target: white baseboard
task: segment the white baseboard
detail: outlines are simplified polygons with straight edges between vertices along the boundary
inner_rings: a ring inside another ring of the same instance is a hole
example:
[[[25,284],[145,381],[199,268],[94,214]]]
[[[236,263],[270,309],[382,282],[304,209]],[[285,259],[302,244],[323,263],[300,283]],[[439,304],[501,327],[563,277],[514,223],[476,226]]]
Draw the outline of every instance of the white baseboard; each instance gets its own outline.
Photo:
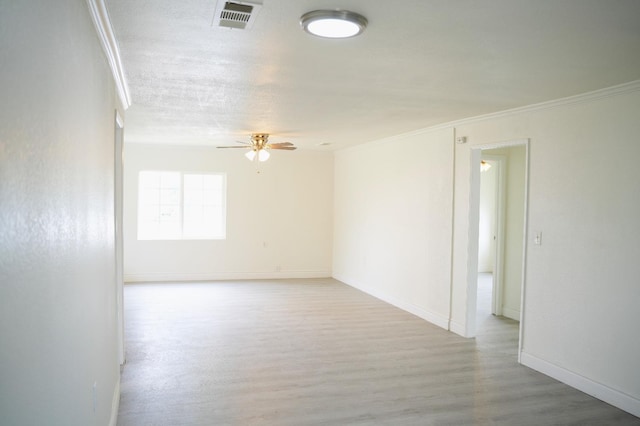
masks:
[[[446,330],[448,330],[449,323],[448,318],[415,305],[409,302],[397,299],[385,293],[354,282],[353,281],[349,282],[338,277],[334,276],[333,278],[343,283],[359,290],[396,307],[412,314]]]
[[[579,390],[587,394],[606,402],[635,416],[640,417],[640,400],[587,378],[546,361],[523,351],[520,359],[522,364]]]
[[[109,426],[117,426],[117,421],[119,409],[120,393],[120,376],[118,376],[113,395],[112,399],[111,414],[110,420],[109,422]]]
[[[505,317],[518,321],[520,321],[520,311],[518,310],[513,309],[502,306],[502,315]]]
[[[239,272],[205,273],[198,274],[190,273],[151,273],[129,274],[124,274],[124,281],[128,283],[137,282],[165,282],[188,281],[209,281],[232,280],[276,279],[315,278],[327,278],[331,277],[331,271],[325,270],[287,270],[278,272]]]

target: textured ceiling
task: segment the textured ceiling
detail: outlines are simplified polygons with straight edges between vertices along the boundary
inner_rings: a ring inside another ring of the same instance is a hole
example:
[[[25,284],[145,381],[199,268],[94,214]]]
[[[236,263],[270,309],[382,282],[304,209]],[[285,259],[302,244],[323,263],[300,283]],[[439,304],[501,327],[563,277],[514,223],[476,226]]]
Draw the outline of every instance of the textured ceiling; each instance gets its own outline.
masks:
[[[351,0],[265,0],[250,31],[211,26],[217,0],[106,0],[120,50],[132,99],[126,122],[126,142],[224,145],[247,139],[251,132],[271,132],[273,142],[288,140],[303,148],[318,149],[321,143],[331,143],[330,149],[337,149],[450,121],[564,97],[640,79],[640,0],[486,0],[399,0],[395,1]],[[366,15],[370,25],[360,37],[343,40],[320,39],[304,33],[299,27],[299,16],[313,9],[348,9]]]

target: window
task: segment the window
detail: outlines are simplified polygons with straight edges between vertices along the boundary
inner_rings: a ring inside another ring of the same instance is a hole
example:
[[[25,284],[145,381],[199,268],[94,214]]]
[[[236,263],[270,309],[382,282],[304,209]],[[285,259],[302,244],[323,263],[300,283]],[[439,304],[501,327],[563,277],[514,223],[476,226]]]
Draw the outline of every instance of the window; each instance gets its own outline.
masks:
[[[226,235],[226,175],[221,173],[197,174],[177,172],[153,171],[141,171],[139,175],[138,232],[138,240],[204,239],[224,239]]]

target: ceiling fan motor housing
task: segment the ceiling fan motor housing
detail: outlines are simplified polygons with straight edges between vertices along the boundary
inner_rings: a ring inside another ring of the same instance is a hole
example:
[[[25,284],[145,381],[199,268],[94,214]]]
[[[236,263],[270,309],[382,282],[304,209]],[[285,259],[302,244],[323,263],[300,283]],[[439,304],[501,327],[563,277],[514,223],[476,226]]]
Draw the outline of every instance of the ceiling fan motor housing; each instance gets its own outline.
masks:
[[[266,147],[268,140],[269,134],[265,133],[256,133],[252,134],[251,139],[257,149],[262,149]]]

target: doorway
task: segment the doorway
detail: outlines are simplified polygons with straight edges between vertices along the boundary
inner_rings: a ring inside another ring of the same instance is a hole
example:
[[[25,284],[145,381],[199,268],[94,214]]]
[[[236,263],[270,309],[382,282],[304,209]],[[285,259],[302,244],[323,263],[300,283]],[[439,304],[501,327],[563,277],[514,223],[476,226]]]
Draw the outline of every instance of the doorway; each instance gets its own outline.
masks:
[[[504,261],[504,236],[506,181],[509,155],[488,154],[493,150],[488,150],[481,155],[480,170],[480,193],[478,239],[478,277],[476,323],[479,327],[485,317],[492,315],[501,316],[503,304],[502,296],[503,292],[502,286],[503,280],[502,274]]]
[[[469,239],[476,244],[469,244],[468,290],[471,294],[467,303],[467,324],[470,336],[476,336],[486,324],[495,324],[486,320],[490,318],[506,318],[519,325],[519,339],[520,343],[524,324],[522,322],[524,287],[527,178],[528,139],[507,142],[474,147],[471,151],[472,160]]]

